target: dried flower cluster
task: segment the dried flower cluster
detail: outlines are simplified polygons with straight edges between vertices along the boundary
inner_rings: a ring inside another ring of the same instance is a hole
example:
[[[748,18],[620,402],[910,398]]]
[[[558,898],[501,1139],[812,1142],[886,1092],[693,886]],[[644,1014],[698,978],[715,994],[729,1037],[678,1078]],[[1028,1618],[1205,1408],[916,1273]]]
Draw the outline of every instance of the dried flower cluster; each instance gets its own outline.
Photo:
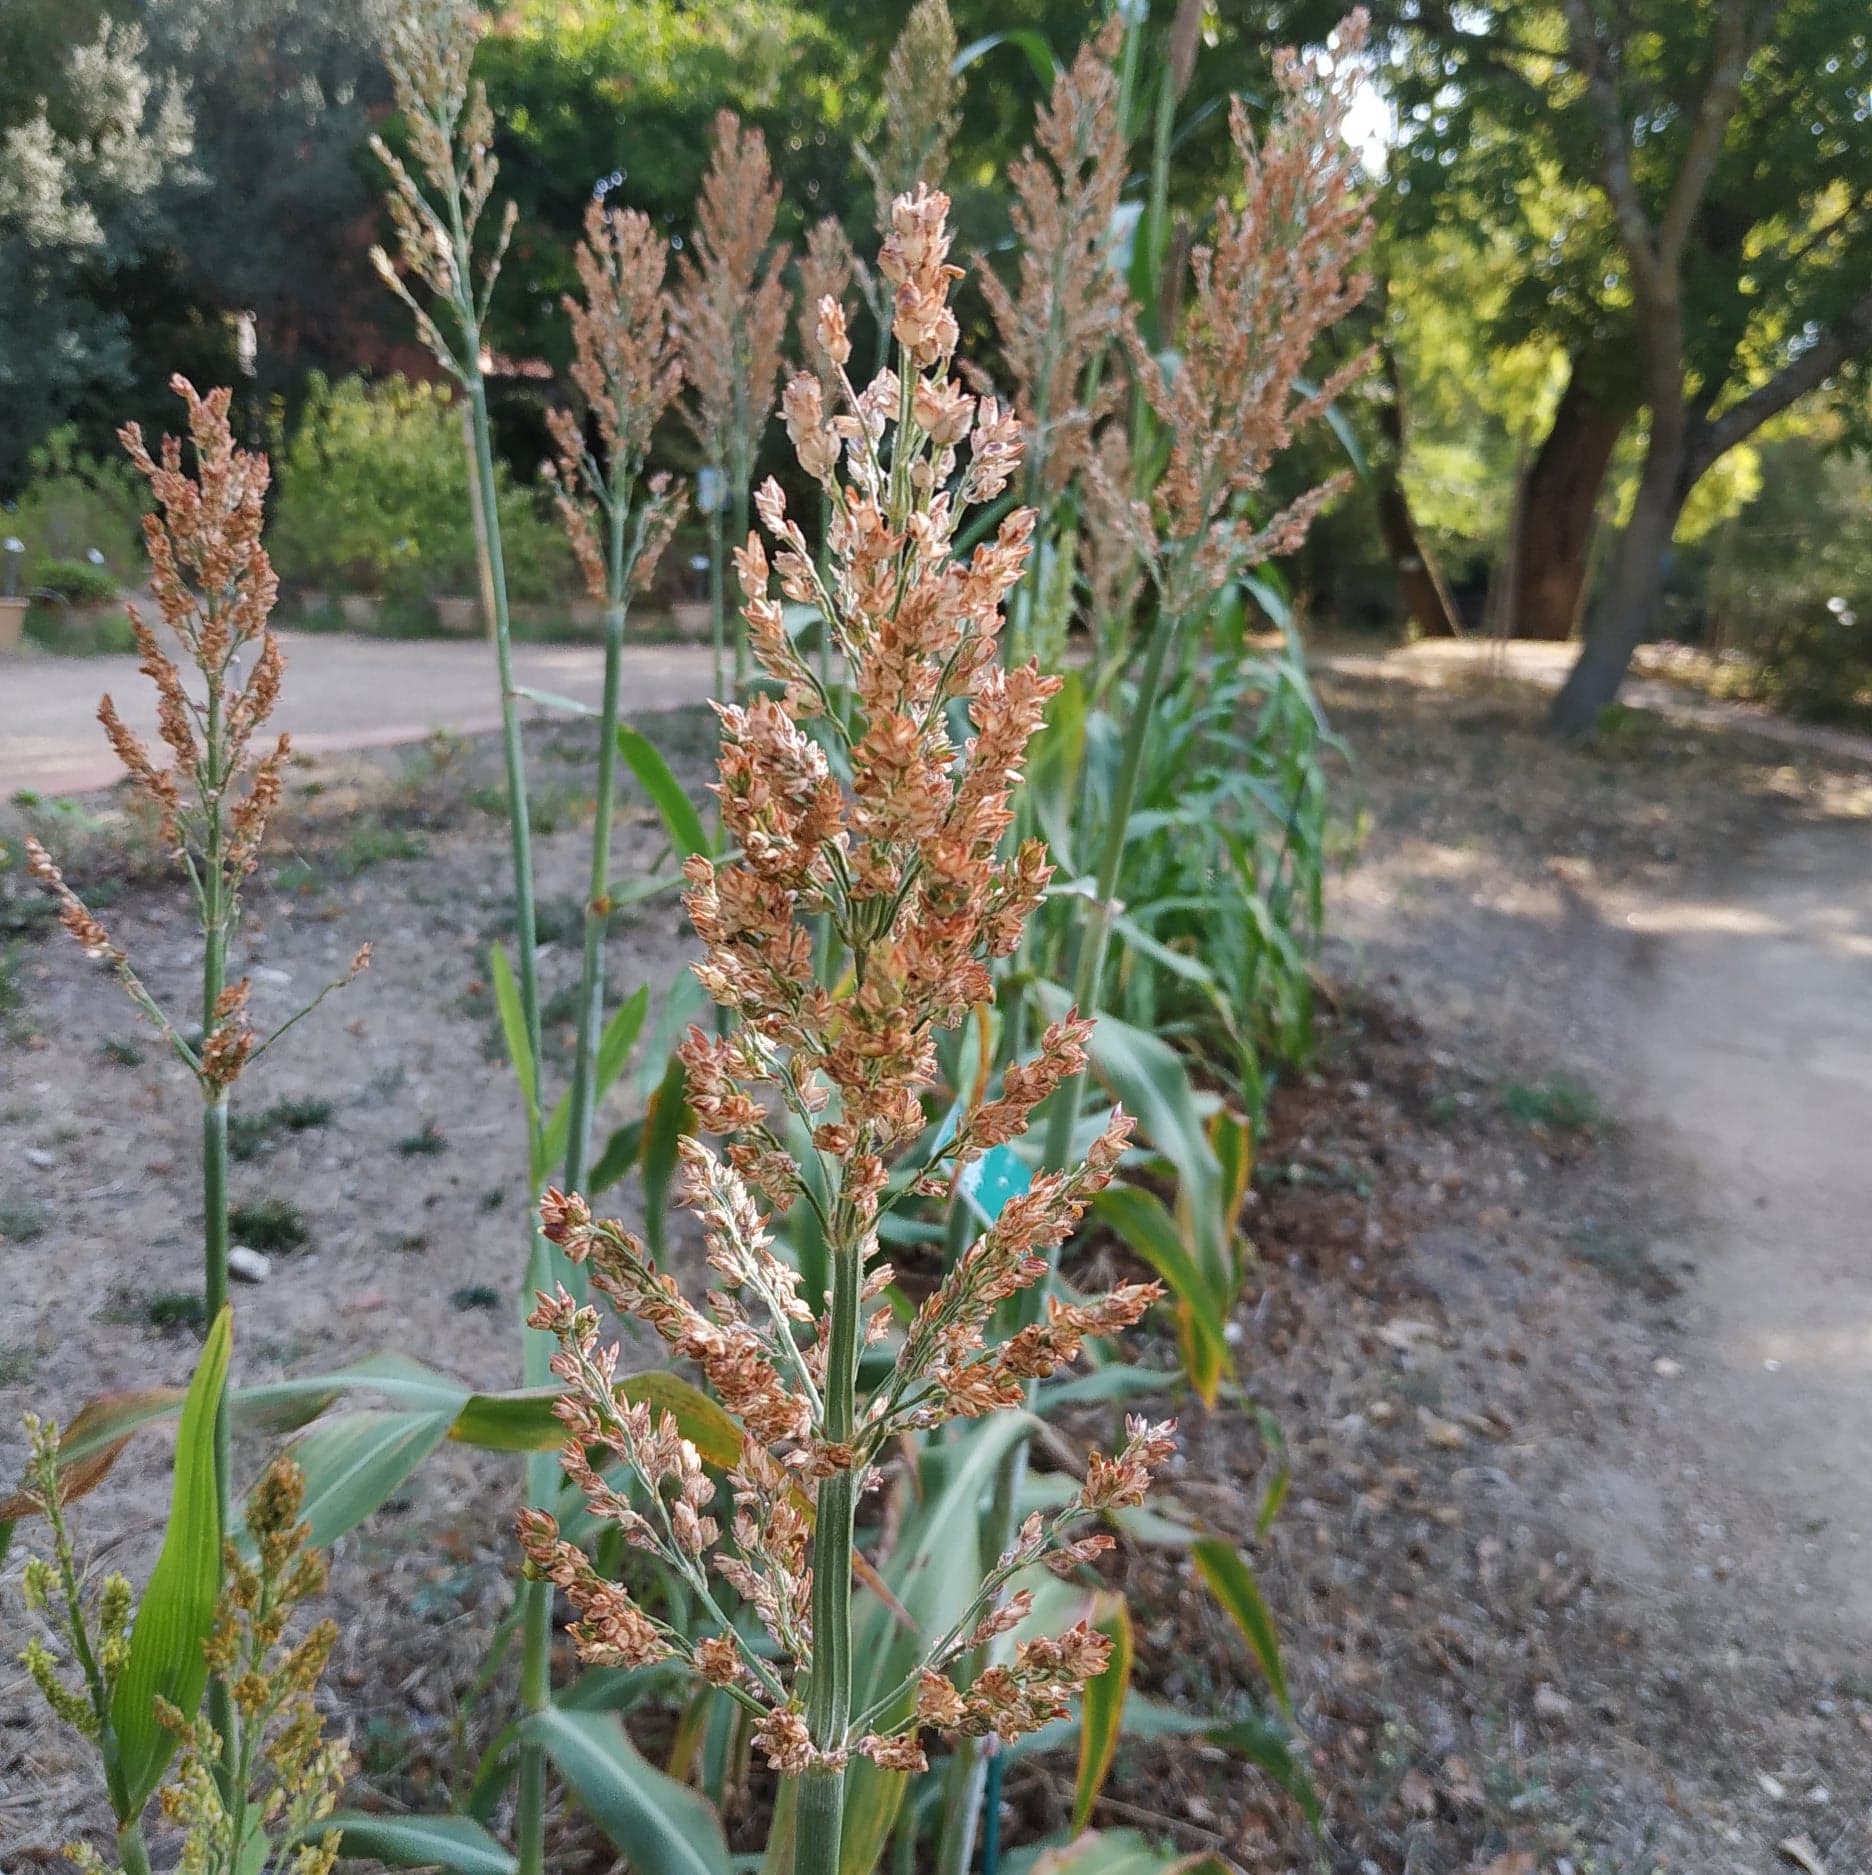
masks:
[[[916,0],[887,62],[882,91],[882,120],[876,148],[860,145],[858,153],[873,183],[878,235],[888,240],[896,198],[920,185],[933,189],[943,183],[953,137],[959,127],[963,82],[955,67],[959,44],[946,0]]]
[[[186,865],[211,942],[223,942],[239,919],[241,893],[279,799],[291,743],[284,733],[258,757],[252,746],[276,704],[285,659],[267,623],[279,585],[261,539],[269,471],[265,456],[235,448],[228,417],[232,393],[220,388],[203,397],[179,374],[170,386],[186,403],[196,473],[186,472],[181,439],[168,436],[152,458],[135,423],[119,431],[126,450],[150,484],[159,509],[143,519],[157,609],[200,682],[193,692],[149,621],[130,607],[143,673],[156,685],[158,734],[169,755],[163,763],[124,722],[109,694],[100,703],[98,718],[136,788],[158,811],[162,839]],[[211,1098],[224,1095],[258,1048],[247,1014],[248,979],[215,987],[199,1047],[192,1046],[155,1002],[119,948],[37,841],[27,840],[30,868],[59,902],[61,922],[91,956],[108,959],[137,1006],[160,1028]],[[368,945],[354,959],[349,976],[368,963]]]
[[[1012,219],[1020,245],[1018,288],[1013,292],[985,266],[979,282],[996,324],[1027,437],[1029,472],[1035,486],[1051,494],[1064,487],[1076,468],[1097,412],[1084,404],[1086,365],[1122,334],[1126,312],[1124,281],[1113,257],[1114,218],[1125,174],[1125,148],[1118,110],[1118,79],[1113,63],[1123,39],[1123,17],[1115,12],[1102,31],[1082,47],[1071,66],[1061,71],[1036,123],[1035,141],[1008,173],[1015,197]]]
[[[1189,614],[1243,568],[1293,551],[1343,478],[1313,490],[1258,524],[1240,511],[1261,492],[1273,458],[1369,369],[1369,354],[1350,360],[1309,390],[1302,376],[1318,338],[1365,296],[1370,280],[1354,268],[1372,233],[1358,188],[1358,155],[1343,133],[1360,74],[1367,16],[1356,10],[1338,27],[1332,51],[1314,68],[1289,48],[1275,56],[1277,101],[1265,140],[1257,139],[1241,99],[1231,103],[1230,132],[1242,165],[1245,200],[1239,208],[1217,204],[1215,240],[1192,254],[1192,290],[1173,367],[1133,341],[1134,361],[1171,450],[1151,506],[1127,503],[1128,531],[1176,613]]]
[[[857,274],[857,260],[838,219],[827,215],[809,230],[805,250],[798,260],[800,303],[797,318],[797,338],[804,369],[813,371],[820,381],[822,397],[829,400],[837,395],[837,372],[821,354],[817,339],[819,308],[827,298],[842,306]]]
[[[479,375],[480,331],[516,220],[515,204],[507,202],[491,251],[476,265],[475,248],[480,221],[490,202],[499,167],[492,150],[493,120],[483,85],[470,77],[479,37],[474,14],[461,0],[408,0],[392,9],[385,36],[385,59],[421,181],[380,136],[372,135],[370,148],[391,176],[388,204],[396,232],[400,267],[379,247],[370,256],[382,280],[407,306],[423,339],[446,372],[463,382]],[[454,330],[451,335],[413,294],[406,275],[424,284]]]
[[[221,1785],[222,1742],[205,1715],[191,1719],[160,1701],[160,1717],[183,1741],[175,1772],[159,1798],[164,1815],[186,1831],[176,1870],[183,1875],[328,1875],[340,1848],[337,1831],[317,1832],[317,1825],[332,1813],[348,1772],[351,1754],[342,1740],[328,1739],[313,1694],[337,1639],[336,1625],[324,1619],[294,1642],[286,1634],[295,1607],[325,1590],[326,1570],[322,1557],[307,1547],[311,1529],[302,1521],[304,1478],[294,1460],[280,1456],[249,1493],[245,1523],[255,1560],[249,1565],[231,1542],[226,1547],[222,1596],[205,1650],[214,1673],[229,1685],[239,1722],[239,1746],[232,1772],[233,1797]]]
[[[716,1482],[668,1415],[618,1398],[615,1347],[601,1347],[596,1309],[542,1294],[533,1323],[558,1337],[566,1469],[597,1513],[682,1575],[717,1626],[705,1639],[682,1635],[601,1576],[543,1512],[522,1519],[526,1553],[580,1611],[575,1637],[586,1658],[627,1665],[675,1657],[761,1715],[756,1735],[778,1769],[835,1771],[856,1751],[896,1769],[923,1765],[922,1728],[1014,1738],[1059,1715],[1108,1651],[1093,1629],[1018,1643],[1009,1662],[960,1687],[946,1669],[1029,1612],[1012,1578],[1035,1562],[1073,1569],[1110,1542],[1077,1526],[1140,1497],[1172,1446],[1171,1427],[1135,1422],[1118,1457],[1093,1461],[1084,1484],[1054,1518],[1033,1517],[905,1681],[861,1713],[849,1710],[852,1504],[900,1435],[1021,1403],[1026,1384],[1136,1321],[1159,1291],[1141,1283],[1077,1305],[1053,1299],[1041,1322],[1000,1344],[989,1333],[998,1304],[1035,1281],[1119,1163],[1132,1123],[1116,1111],[1081,1165],[1037,1177],[968,1248],[898,1334],[882,1297],[894,1279],[877,1246],[880,1214],[909,1190],[947,1196],[964,1164],[1023,1133],[1034,1108],[1083,1066],[1090,1024],[1070,1014],[923,1158],[914,1158],[936,1077],[935,1034],[992,996],[990,960],[1010,955],[1051,874],[1040,842],[1002,852],[1026,748],[1058,680],[997,661],[1003,603],[1027,560],[1032,513],[1017,511],[966,558],[953,545],[968,511],[999,496],[1020,466],[1020,427],[992,398],[971,396],[950,373],[956,338],[946,197],[920,189],[895,202],[878,272],[891,284],[901,367],[855,391],[842,312],[825,299],[816,337],[839,397],[828,409],[815,374],[787,386],[785,416],[802,467],[828,491],[830,571],[822,578],[773,481],[755,501],[775,557],[755,534],[737,554],[751,644],[779,695],[723,707],[718,793],[732,861],[690,860],[686,905],[706,949],[697,974],[734,1023],[719,1039],[693,1029],[682,1049],[697,1124],[730,1144],[683,1143],[686,1200],[700,1214],[717,1289],[697,1308],[619,1223],[596,1220],[578,1195],[547,1194],[542,1225],[610,1301],[695,1363],[744,1433],[721,1510]],[[818,1315],[775,1246],[762,1204],[815,1212],[831,1251],[831,1295]],[[791,646],[772,587],[819,610],[850,677],[848,719]],[[855,1387],[859,1348],[895,1340],[889,1374],[863,1398]],[[718,1582],[736,1590],[773,1645],[753,1647],[715,1601]],[[836,933],[835,960],[815,973],[811,920]],[[974,727],[959,748],[951,733],[952,708]],[[833,740],[844,786],[812,724]]]
[[[671,328],[671,308],[663,287],[669,245],[639,211],[609,211],[595,200],[587,208],[584,237],[574,254],[583,294],[563,299],[575,344],[571,374],[602,454],[594,454],[579,415],[560,406],[547,412],[559,459],[548,466],[559,510],[592,598],[620,604],[626,592],[646,587],[675,526],[676,510],[667,475],[653,477],[645,503],[632,505],[656,425],[681,388],[682,364]]]
[[[751,477],[754,452],[769,416],[781,370],[788,302],[784,276],[789,250],[772,245],[780,197],[762,134],[723,110],[716,119],[711,157],[698,204],[692,246],[680,259],[676,319],[685,373],[694,396],[686,415],[706,461],[744,488]]]

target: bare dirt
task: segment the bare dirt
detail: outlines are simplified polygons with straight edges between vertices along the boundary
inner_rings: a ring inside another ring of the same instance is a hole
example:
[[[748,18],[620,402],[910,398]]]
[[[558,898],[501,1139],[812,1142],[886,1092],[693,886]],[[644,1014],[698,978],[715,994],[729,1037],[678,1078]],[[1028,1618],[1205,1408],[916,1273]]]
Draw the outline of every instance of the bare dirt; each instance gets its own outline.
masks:
[[[1529,691],[1404,661],[1323,680],[1355,759],[1340,792],[1357,852],[1335,885],[1318,1062],[1282,1085],[1260,1151],[1248,1223],[1262,1258],[1234,1325],[1245,1388],[1281,1425],[1294,1476],[1284,1513],[1257,1545],[1252,1524],[1272,1464],[1241,1404],[1178,1404],[1189,1444],[1175,1489],[1217,1527],[1248,1542],[1281,1625],[1335,1870],[1390,1875],[1768,1871],[1789,1844],[1833,1875],[1872,1866],[1872,1618],[1865,1577],[1872,1422],[1872,1284],[1863,1263],[1872,1039],[1869,775],[1846,754],[1636,716],[1578,753],[1545,743]],[[317,1371],[389,1344],[480,1385],[513,1382],[521,1164],[486,991],[486,944],[503,925],[506,885],[492,750],[448,741],[409,753],[318,757],[254,903],[261,993],[283,1012],[370,936],[378,964],[256,1068],[252,1103],[322,1097],[329,1120],[269,1133],[236,1169],[235,1199],[285,1199],[310,1235],[240,1299],[243,1377]],[[196,1280],[192,1102],[106,978],[13,908],[0,1108],[0,1476],[17,1467],[20,1411],[69,1412],[99,1386],[184,1377],[195,1337],[149,1323],[150,1305]],[[369,1782],[402,1803],[436,1803],[450,1783],[464,1692],[508,1590],[510,1467],[445,1447],[396,1504],[339,1546],[333,1594],[346,1634],[332,1680]],[[1257,1872],[1308,1867],[1314,1852],[1291,1810],[1217,1747],[1126,1747],[1100,1816]],[[1244,1651],[1174,1551],[1136,1551],[1118,1564],[1139,1611],[1139,1680],[1168,1699],[1245,1714],[1261,1696]],[[42,1722],[23,1678],[0,1666],[0,1868],[33,1867],[94,1812],[84,1755]],[[183,994],[195,958],[177,901],[112,829],[80,836],[113,926],[162,991]],[[576,732],[538,729],[547,900],[567,914],[578,890],[585,780]],[[168,1486],[158,1438],[86,1504],[86,1530],[134,1574],[152,1551]],[[616,987],[667,983],[685,948],[673,902],[656,900],[613,939]],[[1043,1757],[1009,1771],[1009,1835],[1059,1828],[1070,1802],[1071,1762]],[[661,841],[641,811],[619,836],[620,870],[649,864]],[[542,961],[550,991],[576,970],[568,916]],[[666,718],[684,774],[701,779],[700,729]],[[9,1642],[19,1605],[0,1587]]]

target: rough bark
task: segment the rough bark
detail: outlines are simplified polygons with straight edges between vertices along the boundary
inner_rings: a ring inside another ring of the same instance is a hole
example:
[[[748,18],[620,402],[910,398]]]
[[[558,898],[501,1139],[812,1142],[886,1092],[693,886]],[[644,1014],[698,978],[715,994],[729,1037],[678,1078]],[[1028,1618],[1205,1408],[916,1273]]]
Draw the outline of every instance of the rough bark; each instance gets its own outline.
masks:
[[[1550,726],[1563,735],[1579,737],[1592,729],[1603,709],[1616,700],[1634,654],[1657,616],[1671,542],[1689,490],[1680,401],[1674,423],[1667,412],[1663,423],[1655,428],[1633,514],[1618,542],[1611,576],[1597,607],[1579,657],[1549,711]]]
[[[1517,637],[1563,641],[1571,637],[1580,615],[1599,503],[1615,445],[1630,420],[1630,407],[1598,397],[1574,369],[1548,432],[1531,462],[1521,490],[1514,588],[1510,595],[1509,630]]]
[[[1461,620],[1429,548],[1419,531],[1402,477],[1405,443],[1405,420],[1402,382],[1394,348],[1383,340],[1379,346],[1382,373],[1390,395],[1379,403],[1378,422],[1385,447],[1374,474],[1377,516],[1384,545],[1409,616],[1421,636],[1459,638],[1464,635]],[[1376,299],[1381,328],[1387,299],[1386,283],[1380,282]]]

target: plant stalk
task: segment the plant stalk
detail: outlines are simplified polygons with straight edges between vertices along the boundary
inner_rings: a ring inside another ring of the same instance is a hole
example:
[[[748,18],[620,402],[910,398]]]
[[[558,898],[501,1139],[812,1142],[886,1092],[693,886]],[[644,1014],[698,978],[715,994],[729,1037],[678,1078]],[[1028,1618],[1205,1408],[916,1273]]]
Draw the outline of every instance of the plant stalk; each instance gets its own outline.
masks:
[[[465,296],[457,305],[464,339],[463,374],[473,423],[476,496],[482,518],[502,715],[502,742],[514,887],[518,985],[528,1045],[537,1068],[542,1056],[542,1039],[537,971],[537,924],[524,746],[512,663],[511,626],[486,387],[479,365],[480,335],[471,300]],[[551,1586],[543,1582],[526,1582],[519,1591],[524,1603],[520,1692],[523,1712],[542,1711],[551,1701]],[[543,1748],[526,1741],[520,1751],[516,1844],[518,1875],[543,1875],[546,1769]],[[547,1454],[534,1454],[527,1463],[526,1498],[529,1508],[549,1507],[556,1489],[556,1472]],[[539,1386],[548,1380],[551,1336],[523,1329],[523,1357],[526,1383]],[[546,1277],[546,1245],[535,1229],[529,1261],[529,1288]],[[469,278],[467,245],[458,192],[451,203],[463,280]]]
[[[613,500],[610,518],[604,678],[599,725],[597,786],[585,920],[577,1043],[568,1100],[568,1127],[562,1186],[570,1192],[581,1189],[587,1167],[596,1099],[597,1055],[604,1021],[605,981],[605,943],[611,912],[609,893],[610,852],[615,802],[622,649],[626,616],[623,504]]]
[[[1095,877],[1095,897],[1078,932],[1074,953],[1073,1000],[1081,1012],[1095,1011],[1106,957],[1128,829],[1142,772],[1156,700],[1173,643],[1180,635],[1180,617],[1159,613],[1150,633],[1127,726],[1120,767]],[[964,1875],[972,1862],[984,1805],[988,1760],[978,1740],[958,1740],[938,1875]],[[1027,1465],[1028,1441],[1018,1440],[1001,1466],[984,1534],[984,1547],[991,1556],[1002,1553],[1012,1539]],[[1069,1163],[1086,1078],[1083,1072],[1061,1086],[1050,1104],[1043,1154],[1043,1166],[1054,1171]],[[1024,1289],[1016,1299],[1018,1327],[1039,1321],[1050,1283],[1050,1275]]]
[[[116,1839],[118,1858],[124,1875],[151,1875],[151,1864],[140,1821],[134,1819],[118,1828]]]
[[[850,1718],[852,1683],[851,1591],[856,1477],[849,1467],[820,1482],[813,1542],[813,1661],[807,1700],[807,1721],[814,1746],[827,1752],[843,1749]],[[854,1427],[862,1261],[856,1228],[842,1228],[831,1248],[831,1292],[824,1421],[827,1440],[836,1443],[850,1440]],[[814,1769],[800,1777],[793,1875],[838,1875],[845,1788],[845,1772]],[[851,1227],[842,1205],[835,1224]]]

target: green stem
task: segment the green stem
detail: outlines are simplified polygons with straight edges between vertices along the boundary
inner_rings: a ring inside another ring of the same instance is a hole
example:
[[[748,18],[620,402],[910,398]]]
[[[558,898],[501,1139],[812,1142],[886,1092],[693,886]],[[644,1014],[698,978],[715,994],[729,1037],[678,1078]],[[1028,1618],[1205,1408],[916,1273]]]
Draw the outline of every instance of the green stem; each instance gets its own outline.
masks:
[[[204,1321],[212,1325],[228,1302],[228,1090],[204,1085],[201,1145]],[[208,816],[204,879],[203,1051],[213,1030],[215,1008],[225,986],[227,934],[219,807]],[[222,1743],[217,1774],[224,1802],[232,1802],[236,1779],[239,1721],[225,1676],[212,1675],[206,1693],[208,1720]],[[225,1382],[214,1409],[213,1452],[218,1524],[225,1541],[232,1531],[231,1429]],[[220,746],[218,698],[211,689],[209,707],[210,761]]]
[[[1142,771],[1157,694],[1180,623],[1177,615],[1159,613],[1153,623],[1129,716],[1119,772],[1096,873],[1094,901],[1078,931],[1074,954],[1073,1000],[1082,1013],[1096,1010],[1128,828]],[[987,1761],[975,1740],[959,1741],[939,1859],[938,1875],[963,1875],[971,1863],[983,1805]],[[1015,1528],[1027,1464],[1028,1441],[1017,1442],[1001,1466],[983,1538],[985,1552],[998,1555],[1007,1549]],[[1069,1161],[1086,1079],[1083,1073],[1060,1087],[1050,1106],[1042,1160],[1047,1169],[1060,1170]],[[1018,1327],[1039,1321],[1051,1278],[1050,1274],[1021,1292],[1016,1301]],[[1049,1266],[1057,1264],[1056,1250],[1048,1255]]]
[[[851,1591],[856,1477],[849,1467],[822,1481],[818,1492],[813,1544],[813,1662],[807,1696],[807,1720],[813,1744],[823,1751],[841,1751],[845,1746],[851,1711],[852,1677]],[[862,1256],[855,1228],[839,1228],[831,1252],[831,1298],[824,1403],[825,1437],[834,1444],[850,1441],[855,1423]],[[812,1770],[800,1777],[794,1875],[838,1875],[845,1783],[843,1771]],[[842,1204],[834,1225],[851,1226]]]
[[[718,490],[718,501],[710,516],[710,582],[711,626],[713,653],[713,698],[726,699],[727,689],[724,520]]]
[[[537,924],[525,755],[512,659],[511,624],[486,386],[479,367],[480,333],[470,288],[465,286],[455,308],[462,334],[461,377],[468,394],[473,428],[476,497],[483,522],[489,591],[492,595],[514,893],[519,992],[528,1046],[537,1069],[543,1054],[537,970]],[[542,1711],[549,1703],[551,1688],[551,1587],[544,1583],[525,1583],[521,1696],[524,1712]],[[545,1771],[543,1748],[530,1742],[521,1745],[516,1839],[518,1875],[544,1875]],[[551,1506],[558,1475],[550,1454],[533,1454],[527,1465],[526,1500],[529,1509]],[[546,1383],[553,1337],[528,1329],[523,1332],[524,1373],[529,1386]],[[472,253],[463,221],[459,186],[449,201],[459,280],[472,279]],[[529,1292],[547,1279],[547,1246],[535,1229],[529,1260]]]
[[[518,983],[529,1046],[537,1065],[542,1050],[537,970],[537,935],[529,804],[519,705],[513,671],[510,616],[485,382],[477,368],[466,377],[474,428],[477,494],[483,516],[495,613],[495,645],[502,718],[502,741],[515,898],[515,935],[518,948]],[[470,357],[478,355],[479,333],[470,329]]]
[[[140,1822],[134,1819],[118,1828],[116,1841],[119,1861],[124,1875],[151,1875],[151,1865]]]
[[[605,942],[610,918],[609,867],[615,800],[622,652],[626,607],[622,591],[622,512],[613,512],[611,591],[606,617],[605,666],[599,725],[597,789],[585,918],[577,1044],[568,1100],[568,1126],[563,1185],[568,1192],[578,1190],[585,1179],[596,1100],[597,1054],[604,1020],[605,982]]]

